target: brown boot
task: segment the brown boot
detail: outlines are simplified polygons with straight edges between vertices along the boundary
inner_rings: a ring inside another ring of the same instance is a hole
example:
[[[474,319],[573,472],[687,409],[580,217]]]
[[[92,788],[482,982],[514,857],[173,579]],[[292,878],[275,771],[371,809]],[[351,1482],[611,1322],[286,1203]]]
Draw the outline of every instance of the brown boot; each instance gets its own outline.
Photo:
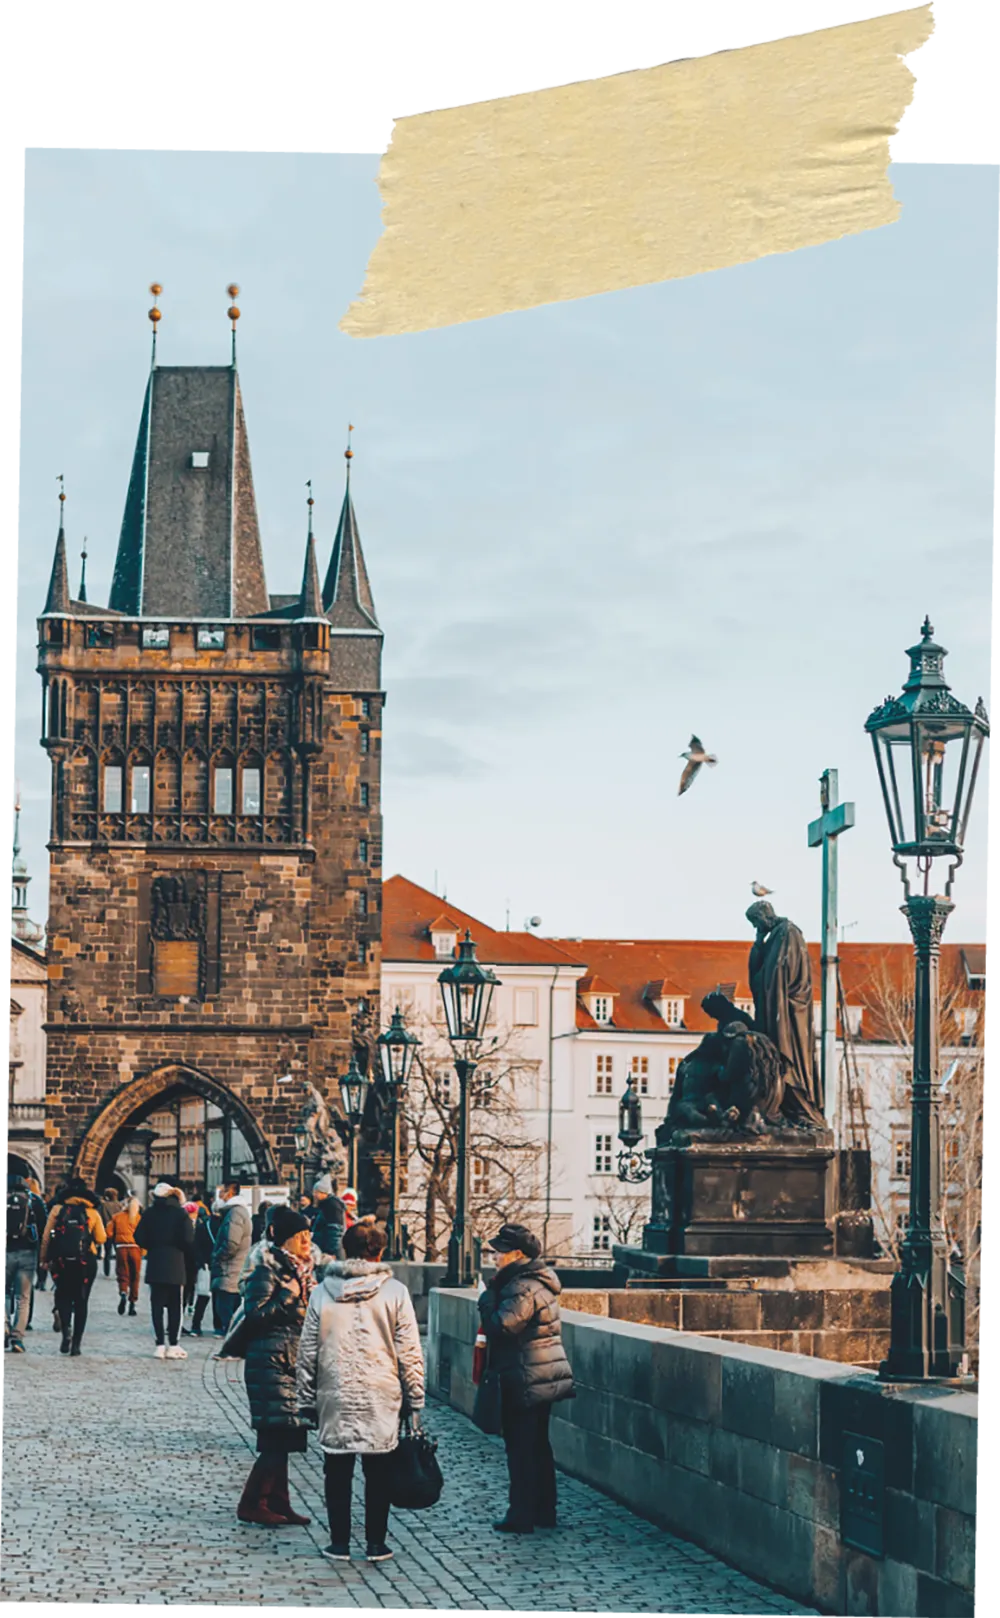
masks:
[[[273,1486],[274,1474],[273,1463],[259,1455],[247,1479],[237,1510],[238,1520],[245,1523],[269,1526],[283,1526],[286,1519],[269,1508],[268,1495]]]
[[[277,1462],[273,1481],[266,1502],[269,1509],[280,1516],[285,1523],[290,1525],[307,1526],[312,1519],[295,1512],[291,1506],[289,1493],[288,1470],[288,1461],[286,1456]]]

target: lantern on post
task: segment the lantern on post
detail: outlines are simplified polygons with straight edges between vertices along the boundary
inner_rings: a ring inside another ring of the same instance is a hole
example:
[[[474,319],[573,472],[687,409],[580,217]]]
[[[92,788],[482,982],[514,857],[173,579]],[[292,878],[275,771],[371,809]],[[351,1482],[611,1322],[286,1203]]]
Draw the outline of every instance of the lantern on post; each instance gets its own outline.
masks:
[[[468,1220],[469,1192],[469,1092],[476,1065],[473,1052],[483,1037],[488,1021],[493,994],[499,982],[493,971],[477,962],[475,944],[468,929],[460,943],[458,959],[442,971],[438,979],[441,991],[449,1040],[465,1054],[453,1058],[459,1085],[459,1105],[455,1215],[449,1243],[445,1286],[468,1286],[472,1281],[474,1257]]]
[[[400,1109],[405,1095],[411,1066],[420,1040],[406,1028],[401,1010],[397,1007],[392,1016],[389,1027],[377,1038],[383,1082],[389,1106],[391,1137],[389,1210],[386,1225],[386,1254],[391,1261],[402,1258],[402,1235],[399,1218]]]
[[[635,1088],[634,1076],[630,1074],[626,1090],[619,1101],[619,1125],[618,1136],[623,1148],[619,1153],[617,1170],[619,1180],[626,1183],[639,1184],[651,1177],[652,1167],[638,1150],[643,1134],[641,1101]]]

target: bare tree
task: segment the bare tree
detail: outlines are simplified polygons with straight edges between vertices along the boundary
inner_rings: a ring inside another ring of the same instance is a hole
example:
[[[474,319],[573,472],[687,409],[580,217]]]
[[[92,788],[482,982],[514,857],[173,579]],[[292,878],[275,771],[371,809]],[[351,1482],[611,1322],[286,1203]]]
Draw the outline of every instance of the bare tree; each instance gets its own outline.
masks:
[[[608,1232],[614,1245],[634,1245],[641,1237],[650,1212],[649,1193],[647,1186],[632,1186],[617,1180],[612,1181],[595,1196],[594,1205],[597,1215],[608,1222]],[[582,1243],[592,1245],[591,1233],[583,1232]]]
[[[984,1068],[981,1012],[957,968],[947,973],[942,962],[938,1030],[943,1084],[940,1105],[942,1164],[942,1214],[948,1238],[961,1255],[966,1281],[966,1343],[973,1357],[978,1351],[980,1274]],[[857,991],[870,1018],[877,1038],[908,1052],[912,1050],[915,982],[914,962],[908,960],[902,978],[892,972],[888,959],[882,959]],[[889,1119],[869,1106],[856,1070],[850,1039],[845,1040],[849,1133],[870,1151],[874,1162],[888,1163],[895,1148]],[[898,1261],[903,1234],[890,1209],[884,1206],[873,1174],[873,1205],[883,1246]],[[899,1126],[904,1146],[908,1139],[912,1068],[906,1066],[895,1102],[905,1110],[906,1123]]]
[[[492,1235],[499,1223],[525,1221],[536,1201],[537,1167],[546,1147],[528,1133],[523,1117],[523,1090],[535,1076],[535,1065],[519,1055],[516,1032],[507,1029],[482,1045],[470,1091],[469,1146],[471,1187],[469,1217],[474,1236]],[[459,1087],[452,1053],[440,1030],[428,1018],[419,1019],[421,1043],[414,1059],[401,1121],[407,1171],[400,1207],[412,1230],[420,1223],[424,1258],[433,1261],[443,1256],[455,1213],[459,1123]]]

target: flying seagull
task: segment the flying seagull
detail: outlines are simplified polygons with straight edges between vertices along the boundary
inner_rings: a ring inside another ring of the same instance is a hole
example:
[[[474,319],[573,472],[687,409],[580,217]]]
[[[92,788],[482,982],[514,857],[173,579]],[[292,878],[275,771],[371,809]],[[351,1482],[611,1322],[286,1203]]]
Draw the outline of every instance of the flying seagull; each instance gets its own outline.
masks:
[[[716,756],[706,753],[702,743],[696,735],[692,735],[688,750],[679,755],[688,761],[682,774],[678,795],[682,794],[687,791],[703,764],[714,766],[717,762]]]
[[[763,898],[772,894],[773,890],[754,880],[751,885],[753,895],[757,898]]]

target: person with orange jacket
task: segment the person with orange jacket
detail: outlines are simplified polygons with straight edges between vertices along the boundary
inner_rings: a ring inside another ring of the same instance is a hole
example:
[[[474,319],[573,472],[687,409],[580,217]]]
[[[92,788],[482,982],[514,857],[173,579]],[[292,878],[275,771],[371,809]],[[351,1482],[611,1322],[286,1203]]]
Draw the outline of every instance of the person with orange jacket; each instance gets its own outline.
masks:
[[[127,1307],[129,1316],[136,1316],[140,1282],[142,1252],[135,1240],[135,1231],[141,1216],[141,1209],[138,1200],[133,1196],[113,1214],[107,1227],[108,1239],[113,1243],[116,1257],[116,1275],[119,1292],[118,1315],[124,1315]]]

